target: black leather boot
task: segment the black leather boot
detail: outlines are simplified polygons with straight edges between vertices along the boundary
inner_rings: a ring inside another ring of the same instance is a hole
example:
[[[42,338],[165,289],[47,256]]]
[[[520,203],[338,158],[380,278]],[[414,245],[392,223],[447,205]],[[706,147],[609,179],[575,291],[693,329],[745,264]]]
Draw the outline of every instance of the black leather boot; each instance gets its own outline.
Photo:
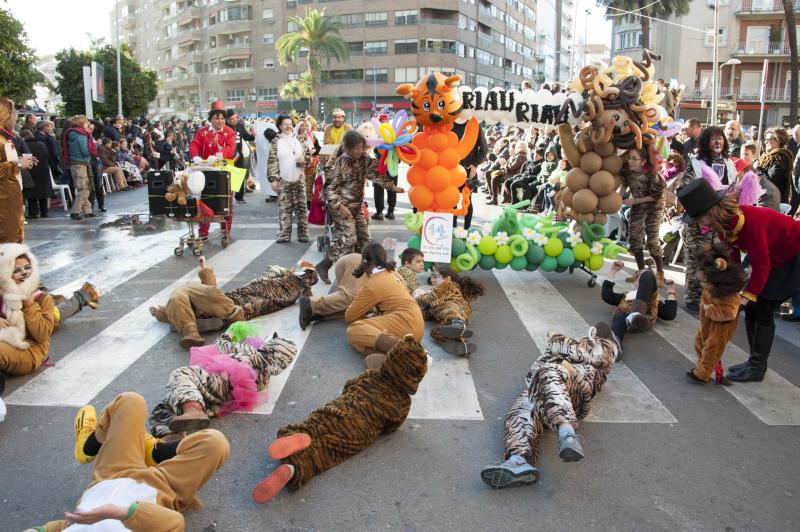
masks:
[[[750,355],[754,354],[755,337],[758,326],[757,322],[745,319],[745,325]],[[748,361],[728,367],[729,374],[738,374],[749,365],[749,358]]]
[[[326,284],[331,284],[328,273],[330,268],[333,266],[333,261],[326,255],[322,261],[315,265],[316,270],[319,278],[321,280]]]
[[[733,368],[729,368],[728,379],[737,382],[758,382],[762,381],[767,369],[767,362],[773,342],[775,329],[774,325],[768,326],[758,325],[755,332],[753,350],[748,361],[743,369],[736,371]]]

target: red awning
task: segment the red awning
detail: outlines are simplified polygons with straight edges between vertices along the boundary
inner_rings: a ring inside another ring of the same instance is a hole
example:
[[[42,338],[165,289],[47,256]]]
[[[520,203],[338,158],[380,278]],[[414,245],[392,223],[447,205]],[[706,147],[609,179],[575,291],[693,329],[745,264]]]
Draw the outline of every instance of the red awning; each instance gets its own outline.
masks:
[[[223,56],[219,58],[219,61],[237,60],[244,59],[250,59],[251,55],[248,53],[246,54],[235,54]]]

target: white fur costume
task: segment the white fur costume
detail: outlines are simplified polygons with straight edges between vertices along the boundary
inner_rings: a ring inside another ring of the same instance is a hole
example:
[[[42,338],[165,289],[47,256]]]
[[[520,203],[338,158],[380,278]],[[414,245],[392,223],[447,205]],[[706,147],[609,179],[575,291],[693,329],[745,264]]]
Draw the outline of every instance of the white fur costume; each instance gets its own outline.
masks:
[[[5,342],[19,349],[27,349],[30,345],[26,340],[26,331],[25,320],[22,308],[23,301],[31,296],[39,287],[39,272],[38,261],[27,246],[23,244],[10,243],[0,245],[0,294],[2,298],[2,312],[9,323],[10,327],[0,328],[0,341]],[[18,285],[12,278],[16,259],[22,255],[26,255],[31,265],[31,274],[24,282]]]

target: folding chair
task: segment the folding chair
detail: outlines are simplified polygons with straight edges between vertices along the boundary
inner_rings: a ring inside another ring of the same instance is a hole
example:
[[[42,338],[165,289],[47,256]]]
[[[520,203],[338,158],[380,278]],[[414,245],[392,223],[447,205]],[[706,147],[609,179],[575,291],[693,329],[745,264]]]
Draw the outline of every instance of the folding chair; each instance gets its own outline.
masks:
[[[68,185],[64,184],[55,184],[53,177],[51,169],[50,171],[50,179],[53,190],[57,190],[59,193],[62,201],[63,209],[67,212],[69,209],[67,200],[66,198],[68,195],[70,204],[73,200],[73,197]]]

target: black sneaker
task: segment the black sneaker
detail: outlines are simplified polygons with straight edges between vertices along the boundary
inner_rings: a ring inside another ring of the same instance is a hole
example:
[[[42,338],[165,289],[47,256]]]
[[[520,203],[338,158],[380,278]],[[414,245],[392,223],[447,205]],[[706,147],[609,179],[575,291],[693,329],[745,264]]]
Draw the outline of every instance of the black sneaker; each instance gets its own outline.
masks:
[[[372,215],[371,219],[380,221],[381,220],[385,219],[384,218],[383,214],[380,212],[376,212],[376,213]]]
[[[385,216],[386,219],[390,220],[394,220],[395,218],[393,210],[390,209]]]
[[[70,213],[70,218],[74,220],[82,220],[83,218],[81,214],[79,213]]]
[[[247,202],[245,198],[240,198],[242,199],[236,198],[236,202],[242,204],[246,204]]]
[[[685,307],[688,312],[695,315],[699,314],[700,308],[698,303],[690,302],[691,303],[686,303]]]

